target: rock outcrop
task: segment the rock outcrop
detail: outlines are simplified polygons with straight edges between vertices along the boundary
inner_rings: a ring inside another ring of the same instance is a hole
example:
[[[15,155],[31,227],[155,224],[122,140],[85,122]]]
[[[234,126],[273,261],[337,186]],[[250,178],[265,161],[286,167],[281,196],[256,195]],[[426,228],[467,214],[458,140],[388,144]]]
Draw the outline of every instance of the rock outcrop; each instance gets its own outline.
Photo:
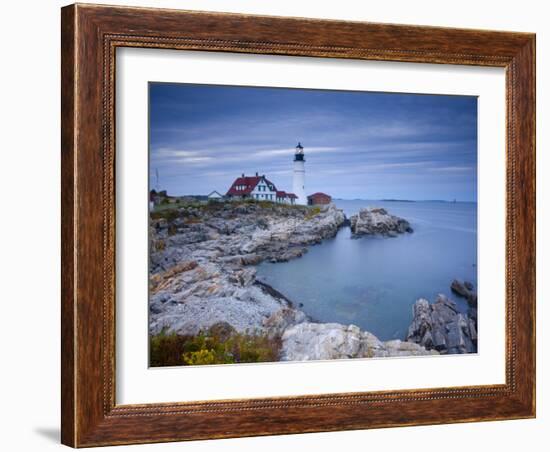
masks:
[[[424,347],[411,342],[406,342],[399,340],[394,340],[383,342],[371,333],[362,330],[354,325],[344,325],[336,323],[319,323],[303,322],[286,329],[282,337],[282,347],[281,360],[290,361],[321,360],[355,358],[363,358],[438,354],[437,350],[428,350]]]
[[[429,350],[436,350],[443,354],[454,354],[473,353],[477,352],[477,315],[475,310],[470,309],[468,314],[459,312],[454,302],[441,294],[437,298],[435,303],[431,304],[425,299],[418,299],[413,306],[413,320],[408,330],[407,341],[420,345]]]
[[[364,208],[360,210],[358,214],[350,216],[350,223],[353,236],[357,237],[365,235],[381,235],[393,237],[405,232],[412,233],[413,230],[408,221],[402,218],[389,214],[385,209],[373,207],[371,208]]]
[[[477,295],[474,291],[473,283],[466,281],[462,282],[456,279],[451,282],[451,290],[456,294],[466,299],[471,307],[477,306]]]
[[[149,328],[151,335],[164,331],[186,335],[194,335],[224,321],[239,332],[255,332],[279,334],[292,325],[307,320],[307,316],[276,290],[256,280],[256,265],[265,260],[276,262],[297,258],[307,251],[307,247],[335,235],[345,218],[343,212],[332,205],[316,210],[301,206],[287,206],[253,203],[221,203],[185,208],[151,221]]]

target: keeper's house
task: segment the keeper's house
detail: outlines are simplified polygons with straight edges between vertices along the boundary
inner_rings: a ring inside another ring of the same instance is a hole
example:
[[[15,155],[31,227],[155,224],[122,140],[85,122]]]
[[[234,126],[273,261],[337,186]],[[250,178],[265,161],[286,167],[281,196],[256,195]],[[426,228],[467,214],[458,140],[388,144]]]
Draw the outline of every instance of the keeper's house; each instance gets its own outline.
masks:
[[[297,197],[293,194],[277,190],[276,186],[263,175],[258,175],[258,173],[254,176],[246,176],[243,174],[235,180],[225,195],[229,199],[253,199],[261,201],[268,201],[287,204],[294,204]]]

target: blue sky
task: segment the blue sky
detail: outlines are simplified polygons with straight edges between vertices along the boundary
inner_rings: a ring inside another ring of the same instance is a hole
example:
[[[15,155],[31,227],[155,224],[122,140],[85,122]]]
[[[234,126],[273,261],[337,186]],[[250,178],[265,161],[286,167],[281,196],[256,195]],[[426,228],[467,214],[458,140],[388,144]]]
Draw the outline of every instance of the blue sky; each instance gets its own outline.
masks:
[[[159,174],[160,188],[173,195],[207,194],[214,190],[225,193],[235,178],[241,175],[265,174],[281,190],[290,191],[292,186],[292,163],[295,146],[299,140],[304,147],[306,159],[306,194],[323,191],[336,198],[353,199],[374,199],[391,198],[420,200],[433,199],[475,201],[477,185],[477,97],[354,92],[346,91],[314,90],[150,83],[150,187],[156,187],[156,170]]]

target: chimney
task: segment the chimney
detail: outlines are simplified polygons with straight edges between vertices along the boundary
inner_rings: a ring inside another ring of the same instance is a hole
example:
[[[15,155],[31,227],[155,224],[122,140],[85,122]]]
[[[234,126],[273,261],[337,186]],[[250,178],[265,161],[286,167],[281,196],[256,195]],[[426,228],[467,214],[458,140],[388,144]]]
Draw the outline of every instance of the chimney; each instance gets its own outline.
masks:
[[[258,172],[257,173],[256,171],[255,176],[258,177]]]
[[[244,179],[245,176],[243,172],[241,177],[243,177]]]

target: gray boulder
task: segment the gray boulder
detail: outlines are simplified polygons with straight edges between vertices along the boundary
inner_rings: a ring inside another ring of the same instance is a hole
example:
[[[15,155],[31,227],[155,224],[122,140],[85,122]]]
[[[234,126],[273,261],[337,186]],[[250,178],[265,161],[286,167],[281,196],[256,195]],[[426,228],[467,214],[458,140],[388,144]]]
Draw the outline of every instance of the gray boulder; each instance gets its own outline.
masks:
[[[413,319],[408,331],[406,340],[423,346],[429,350],[435,349],[444,354],[454,354],[473,353],[477,352],[477,319],[459,312],[453,301],[440,294],[437,298],[435,303],[431,304],[425,299],[418,299],[413,306]]]
[[[282,336],[282,343],[281,360],[286,361],[320,360],[358,358],[386,357],[439,354],[434,350],[428,350],[422,346],[397,340],[382,342],[370,332],[364,331],[354,325],[344,325],[336,323],[320,323],[302,322],[285,330]]]
[[[381,208],[372,207],[360,209],[359,213],[350,217],[350,223],[353,236],[357,237],[365,235],[381,235],[391,237],[395,237],[399,234],[406,233],[412,233],[413,230],[408,221],[402,218],[389,214],[385,209]]]
[[[452,281],[450,288],[451,287],[452,292],[466,299],[470,306],[477,306],[477,294],[473,290],[474,288],[472,283],[467,281],[462,282],[456,279]]]

